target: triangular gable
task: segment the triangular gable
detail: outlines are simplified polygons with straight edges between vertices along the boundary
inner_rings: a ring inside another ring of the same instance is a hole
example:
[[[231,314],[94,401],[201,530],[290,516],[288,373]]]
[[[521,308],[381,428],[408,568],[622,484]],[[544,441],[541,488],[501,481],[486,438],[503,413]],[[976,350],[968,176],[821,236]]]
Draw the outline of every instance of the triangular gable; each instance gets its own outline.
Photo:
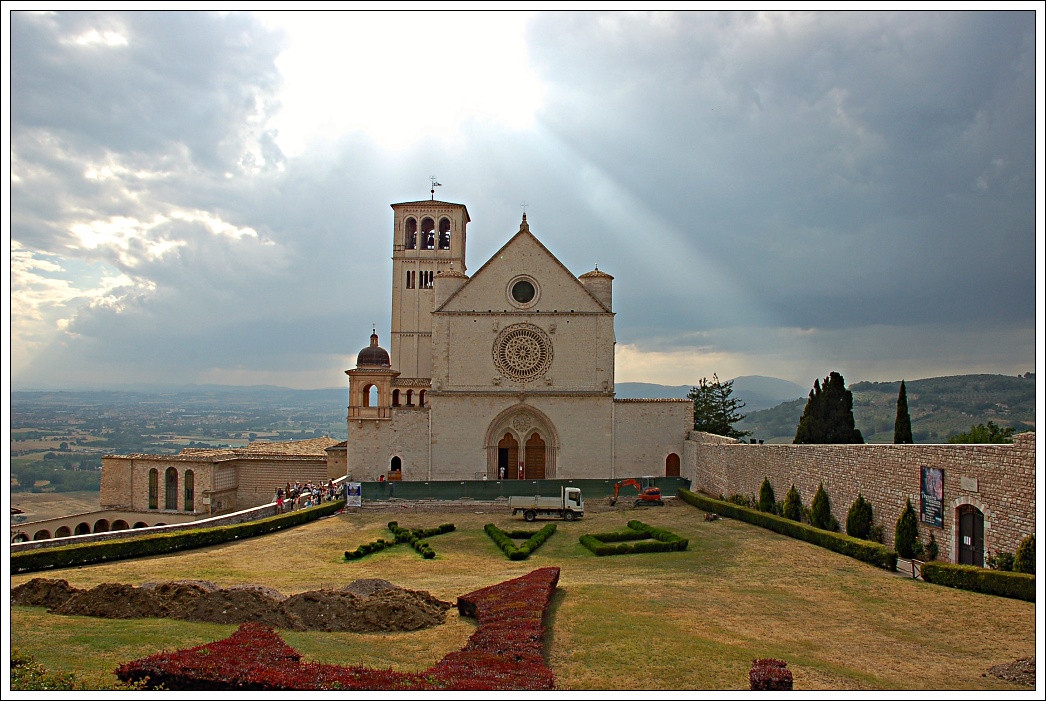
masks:
[[[434,312],[502,310],[520,313],[557,311],[561,312],[573,310],[579,312],[612,313],[609,309],[587,289],[569,269],[531,233],[525,219],[520,230],[511,238]],[[534,306],[522,312],[509,303],[506,297],[506,285],[519,274],[528,275],[537,281],[541,289],[540,297]]]

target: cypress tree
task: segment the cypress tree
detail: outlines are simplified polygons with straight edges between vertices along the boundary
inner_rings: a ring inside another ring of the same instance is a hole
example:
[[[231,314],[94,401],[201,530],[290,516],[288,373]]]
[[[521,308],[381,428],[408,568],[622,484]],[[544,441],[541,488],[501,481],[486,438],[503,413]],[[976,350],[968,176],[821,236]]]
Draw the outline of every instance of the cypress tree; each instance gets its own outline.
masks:
[[[913,444],[910,413],[909,415],[905,381],[902,379],[898,395],[894,431],[894,444]]]
[[[831,516],[830,501],[821,481],[811,505],[811,523],[814,527],[827,530],[831,530]]]
[[[898,519],[895,531],[895,549],[899,557],[909,559],[914,558],[921,554],[922,549],[919,541],[917,516],[909,498],[907,498],[905,507]]]
[[[793,484],[787,493],[783,505],[783,516],[793,521],[802,522],[802,505],[799,493]]]
[[[1023,538],[1017,549],[1014,560],[1013,571],[1023,573],[1035,575],[1035,534]]]
[[[863,444],[864,440],[860,430],[855,427],[852,392],[845,387],[845,380],[839,373],[832,371],[821,385],[816,379],[795,434],[793,444]]]
[[[775,495],[767,476],[764,480],[761,486],[757,506],[757,510],[769,513],[774,513],[776,504]]]
[[[847,516],[846,525],[846,531],[849,536],[862,539],[867,539],[873,524],[873,509],[871,503],[863,498],[860,492],[850,508]]]

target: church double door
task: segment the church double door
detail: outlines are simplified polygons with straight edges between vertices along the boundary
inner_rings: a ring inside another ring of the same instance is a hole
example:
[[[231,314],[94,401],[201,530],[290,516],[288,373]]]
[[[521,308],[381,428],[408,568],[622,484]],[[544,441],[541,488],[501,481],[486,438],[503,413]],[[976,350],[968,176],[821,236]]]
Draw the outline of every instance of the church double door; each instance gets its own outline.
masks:
[[[506,433],[498,444],[498,476],[502,479],[523,479],[532,480],[545,478],[546,466],[546,443],[536,431],[527,440],[521,451],[519,443],[511,433]]]

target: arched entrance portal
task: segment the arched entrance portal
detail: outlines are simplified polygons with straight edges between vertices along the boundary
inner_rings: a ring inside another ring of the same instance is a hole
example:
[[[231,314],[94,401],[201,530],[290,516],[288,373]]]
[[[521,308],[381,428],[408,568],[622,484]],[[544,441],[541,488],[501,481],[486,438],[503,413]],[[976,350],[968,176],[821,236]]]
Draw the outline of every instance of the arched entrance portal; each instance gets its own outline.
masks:
[[[555,479],[559,440],[557,432],[548,417],[532,406],[516,404],[504,410],[489,424],[485,438],[485,448],[487,455],[487,477],[494,479]]]
[[[959,550],[959,564],[974,565],[982,568],[984,564],[983,552],[984,530],[984,517],[982,512],[974,506],[969,504],[964,504],[959,509],[959,536],[958,540]]]
[[[680,459],[677,453],[670,453],[666,459],[666,477],[676,477],[680,476]]]

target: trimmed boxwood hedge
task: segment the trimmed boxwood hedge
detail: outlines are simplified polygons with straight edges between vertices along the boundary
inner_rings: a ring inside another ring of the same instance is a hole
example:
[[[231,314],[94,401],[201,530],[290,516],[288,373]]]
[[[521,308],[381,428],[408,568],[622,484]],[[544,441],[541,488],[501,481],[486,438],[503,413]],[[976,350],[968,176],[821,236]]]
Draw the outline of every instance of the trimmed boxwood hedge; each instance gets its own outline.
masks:
[[[504,553],[509,559],[514,561],[527,559],[531,553],[537,549],[556,532],[556,524],[551,523],[536,531],[516,530],[505,532],[492,523],[488,523],[484,527],[485,532]],[[514,540],[527,539],[525,543],[517,547]]]
[[[897,571],[897,553],[881,544],[851,537],[840,533],[819,529],[807,524],[755,510],[680,488],[677,495],[683,501],[703,510],[759,526],[790,537],[806,541],[890,571]]]
[[[617,532],[598,534],[587,534],[580,537],[580,543],[585,547],[598,556],[659,552],[686,551],[689,541],[667,530],[651,526],[636,520],[630,520],[627,524],[628,530]],[[614,542],[621,543],[620,545],[607,545]]]
[[[11,574],[69,567],[164,554],[210,546],[266,534],[312,521],[337,512],[345,506],[345,499],[243,523],[162,533],[136,535],[130,530],[126,538],[22,551],[10,554]]]
[[[971,565],[960,565],[933,561],[923,563],[921,570],[923,581],[965,590],[1034,602],[1036,597],[1035,575],[988,569]]]

